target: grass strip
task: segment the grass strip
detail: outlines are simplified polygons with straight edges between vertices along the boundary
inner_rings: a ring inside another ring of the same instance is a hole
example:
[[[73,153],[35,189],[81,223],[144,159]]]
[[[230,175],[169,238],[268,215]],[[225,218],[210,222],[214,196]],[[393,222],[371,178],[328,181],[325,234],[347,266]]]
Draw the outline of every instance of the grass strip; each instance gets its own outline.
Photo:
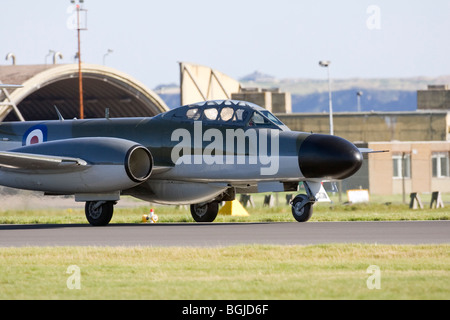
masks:
[[[99,247],[0,248],[0,299],[210,299],[450,299],[450,245],[381,245],[341,244],[335,245],[293,246],[253,245],[211,248]],[[369,289],[367,283],[374,274],[367,271],[370,266],[378,266],[380,289]],[[67,283],[74,285],[74,274],[70,266],[78,267],[80,289],[69,289]]]
[[[411,220],[450,220],[450,212],[448,208],[413,210],[404,205],[396,204],[379,204],[375,203],[346,205],[340,204],[327,204],[319,203],[314,206],[314,213],[310,221],[388,221]],[[0,211],[0,224],[88,224],[83,209],[40,209],[38,210],[8,210]],[[194,223],[188,207],[160,206],[149,206],[129,208],[116,208],[111,223],[141,223],[143,214],[149,214],[150,207],[154,209],[159,218],[159,222],[170,223],[178,223],[183,222]],[[250,215],[246,217],[217,215],[216,222],[294,222],[290,207],[286,205],[269,208],[265,207],[246,208]]]

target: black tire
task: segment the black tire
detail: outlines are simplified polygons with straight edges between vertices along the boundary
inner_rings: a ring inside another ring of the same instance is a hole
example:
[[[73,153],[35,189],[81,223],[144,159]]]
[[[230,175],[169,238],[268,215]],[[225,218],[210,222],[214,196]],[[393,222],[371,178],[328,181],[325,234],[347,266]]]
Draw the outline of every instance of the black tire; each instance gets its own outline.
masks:
[[[307,195],[305,195],[301,194],[301,195],[296,196],[292,202],[292,206],[291,208],[294,219],[299,222],[304,222],[308,221],[311,217],[313,213],[313,203],[309,202],[307,203],[302,207],[300,207],[301,202],[308,198]]]
[[[109,223],[112,218],[114,209],[114,202],[108,201],[104,203],[97,207],[98,201],[87,201],[85,205],[85,214],[88,221],[91,225],[96,226],[105,226]]]
[[[213,222],[217,216],[219,208],[218,202],[210,202],[212,203],[202,204],[192,204],[190,207],[191,214],[193,218],[196,222]]]

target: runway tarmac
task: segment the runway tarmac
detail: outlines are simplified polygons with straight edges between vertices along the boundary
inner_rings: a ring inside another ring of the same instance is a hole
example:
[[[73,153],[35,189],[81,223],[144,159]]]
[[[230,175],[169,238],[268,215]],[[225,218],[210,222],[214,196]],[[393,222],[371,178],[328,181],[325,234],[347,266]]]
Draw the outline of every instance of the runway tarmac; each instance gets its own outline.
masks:
[[[450,221],[396,221],[394,222],[317,222],[299,223],[295,222],[265,223],[229,223],[193,224],[189,223],[177,224],[111,224],[105,227],[93,227],[89,225],[0,225],[0,247],[43,246],[195,246],[204,247],[225,246],[241,244],[258,244],[301,245],[339,243],[398,244],[435,244],[450,243]]]

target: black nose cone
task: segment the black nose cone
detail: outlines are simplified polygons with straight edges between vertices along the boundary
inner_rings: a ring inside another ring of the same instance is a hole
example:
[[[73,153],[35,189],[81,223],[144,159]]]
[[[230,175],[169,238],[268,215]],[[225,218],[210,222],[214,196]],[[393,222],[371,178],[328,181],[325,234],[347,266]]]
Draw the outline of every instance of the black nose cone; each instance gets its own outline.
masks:
[[[362,164],[363,158],[360,152],[354,144],[342,138],[330,135],[312,134],[306,138],[300,146],[299,155],[299,163],[300,169],[305,178],[338,179],[344,179],[351,176],[359,170]]]

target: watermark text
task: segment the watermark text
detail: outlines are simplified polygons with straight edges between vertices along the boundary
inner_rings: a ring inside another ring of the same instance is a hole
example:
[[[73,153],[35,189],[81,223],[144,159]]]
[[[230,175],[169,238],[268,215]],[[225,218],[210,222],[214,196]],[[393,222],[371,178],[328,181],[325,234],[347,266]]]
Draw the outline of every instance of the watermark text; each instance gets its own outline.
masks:
[[[179,128],[173,131],[170,140],[178,142],[173,148],[171,152],[171,159],[175,165],[184,164],[204,164],[208,165],[217,164],[247,164],[260,165],[260,171],[261,175],[274,175],[278,173],[279,167],[279,130],[265,129],[247,129],[245,132],[242,128],[234,129],[226,129],[224,133],[218,129],[214,128],[207,129],[203,132],[202,121],[194,121],[193,136],[189,130],[183,128]]]

